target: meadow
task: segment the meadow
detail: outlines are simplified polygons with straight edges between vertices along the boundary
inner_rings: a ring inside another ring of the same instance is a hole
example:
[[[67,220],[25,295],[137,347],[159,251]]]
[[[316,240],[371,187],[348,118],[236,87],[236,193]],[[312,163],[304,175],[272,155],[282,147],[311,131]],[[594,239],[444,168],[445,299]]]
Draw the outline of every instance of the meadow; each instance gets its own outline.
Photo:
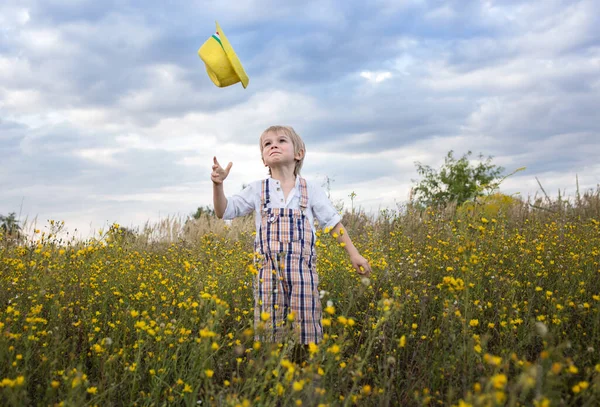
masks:
[[[410,206],[369,216],[359,211],[344,214],[343,222],[360,252],[370,261],[374,271],[368,280],[355,273],[335,237],[319,229],[317,246],[325,335],[323,342],[309,347],[306,363],[296,364],[290,343],[278,344],[255,342],[253,318],[253,219],[239,219],[229,225],[208,216],[185,223],[168,221],[133,234],[115,224],[87,241],[77,241],[64,236],[62,222],[50,221],[34,232],[35,238],[18,243],[3,235],[0,243],[0,405],[100,406],[113,405],[144,406],[178,405],[197,406],[358,406],[421,405],[485,406],[508,405],[561,406],[600,405],[600,189],[568,201],[543,199],[528,203],[499,195],[476,204],[422,211]]]

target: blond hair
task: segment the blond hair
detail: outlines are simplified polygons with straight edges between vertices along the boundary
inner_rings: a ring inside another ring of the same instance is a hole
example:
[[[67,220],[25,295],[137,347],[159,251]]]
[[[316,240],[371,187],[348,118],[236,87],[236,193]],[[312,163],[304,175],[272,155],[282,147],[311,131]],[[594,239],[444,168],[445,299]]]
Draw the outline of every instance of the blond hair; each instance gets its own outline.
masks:
[[[295,131],[291,126],[274,125],[266,129],[261,135],[259,141],[259,146],[261,153],[261,158],[263,158],[262,155],[263,151],[262,140],[265,135],[270,132],[273,132],[277,134],[282,133],[290,138],[292,142],[294,149],[294,155],[298,154],[302,150],[304,153],[301,159],[296,161],[294,171],[294,175],[297,176],[299,175],[301,170],[306,152],[305,144],[302,139]],[[269,175],[271,175],[271,170],[269,167]]]

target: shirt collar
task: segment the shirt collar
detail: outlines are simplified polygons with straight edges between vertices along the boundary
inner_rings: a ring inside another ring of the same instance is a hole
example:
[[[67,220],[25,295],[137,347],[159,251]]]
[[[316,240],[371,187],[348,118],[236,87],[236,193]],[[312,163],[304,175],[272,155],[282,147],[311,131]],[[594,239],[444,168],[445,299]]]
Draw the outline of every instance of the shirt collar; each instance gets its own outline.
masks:
[[[295,188],[298,188],[300,183],[300,176],[297,175],[295,181]],[[269,175],[269,180],[274,183],[279,183],[281,182],[275,179],[270,176]]]

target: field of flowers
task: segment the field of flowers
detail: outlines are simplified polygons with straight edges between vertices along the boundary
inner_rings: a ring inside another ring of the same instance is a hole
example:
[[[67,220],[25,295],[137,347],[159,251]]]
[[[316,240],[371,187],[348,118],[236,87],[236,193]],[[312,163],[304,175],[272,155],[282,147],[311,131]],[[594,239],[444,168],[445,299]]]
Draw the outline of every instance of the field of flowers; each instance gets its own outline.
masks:
[[[296,363],[291,345],[254,342],[253,317],[252,280],[254,274],[251,231],[219,223],[218,231],[152,242],[125,233],[116,225],[85,243],[69,240],[59,234],[61,224],[53,221],[40,228],[35,241],[16,244],[6,237],[0,239],[0,406],[41,405],[89,406],[120,405],[319,406],[456,405],[460,406],[529,405],[600,405],[600,214],[598,208],[564,211],[522,206],[514,207],[476,207],[463,211],[382,213],[377,219],[347,214],[343,220],[360,253],[370,260],[374,271],[369,280],[354,273],[343,249],[332,236],[319,230],[318,267],[324,314],[325,341],[309,348],[305,363]]]

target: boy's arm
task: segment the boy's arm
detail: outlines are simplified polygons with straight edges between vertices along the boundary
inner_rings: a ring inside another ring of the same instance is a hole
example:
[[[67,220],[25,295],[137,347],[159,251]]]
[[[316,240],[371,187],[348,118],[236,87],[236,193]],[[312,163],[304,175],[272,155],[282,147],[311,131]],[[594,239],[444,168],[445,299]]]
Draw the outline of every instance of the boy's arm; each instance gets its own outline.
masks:
[[[369,276],[371,272],[371,268],[369,262],[362,256],[360,254],[352,242],[346,230],[341,222],[338,222],[335,227],[331,230],[331,234],[345,249],[349,256],[353,266],[360,275]]]
[[[213,182],[213,200],[215,215],[220,219],[222,218],[226,210],[228,201],[224,193],[223,183],[217,184]]]
[[[227,198],[225,197],[223,185],[224,180],[226,179],[232,167],[232,163],[230,161],[225,169],[222,168],[215,155],[213,158],[213,164],[212,168],[211,179],[213,182],[213,202],[214,206],[215,214],[218,218],[222,218],[224,214],[227,207]]]

